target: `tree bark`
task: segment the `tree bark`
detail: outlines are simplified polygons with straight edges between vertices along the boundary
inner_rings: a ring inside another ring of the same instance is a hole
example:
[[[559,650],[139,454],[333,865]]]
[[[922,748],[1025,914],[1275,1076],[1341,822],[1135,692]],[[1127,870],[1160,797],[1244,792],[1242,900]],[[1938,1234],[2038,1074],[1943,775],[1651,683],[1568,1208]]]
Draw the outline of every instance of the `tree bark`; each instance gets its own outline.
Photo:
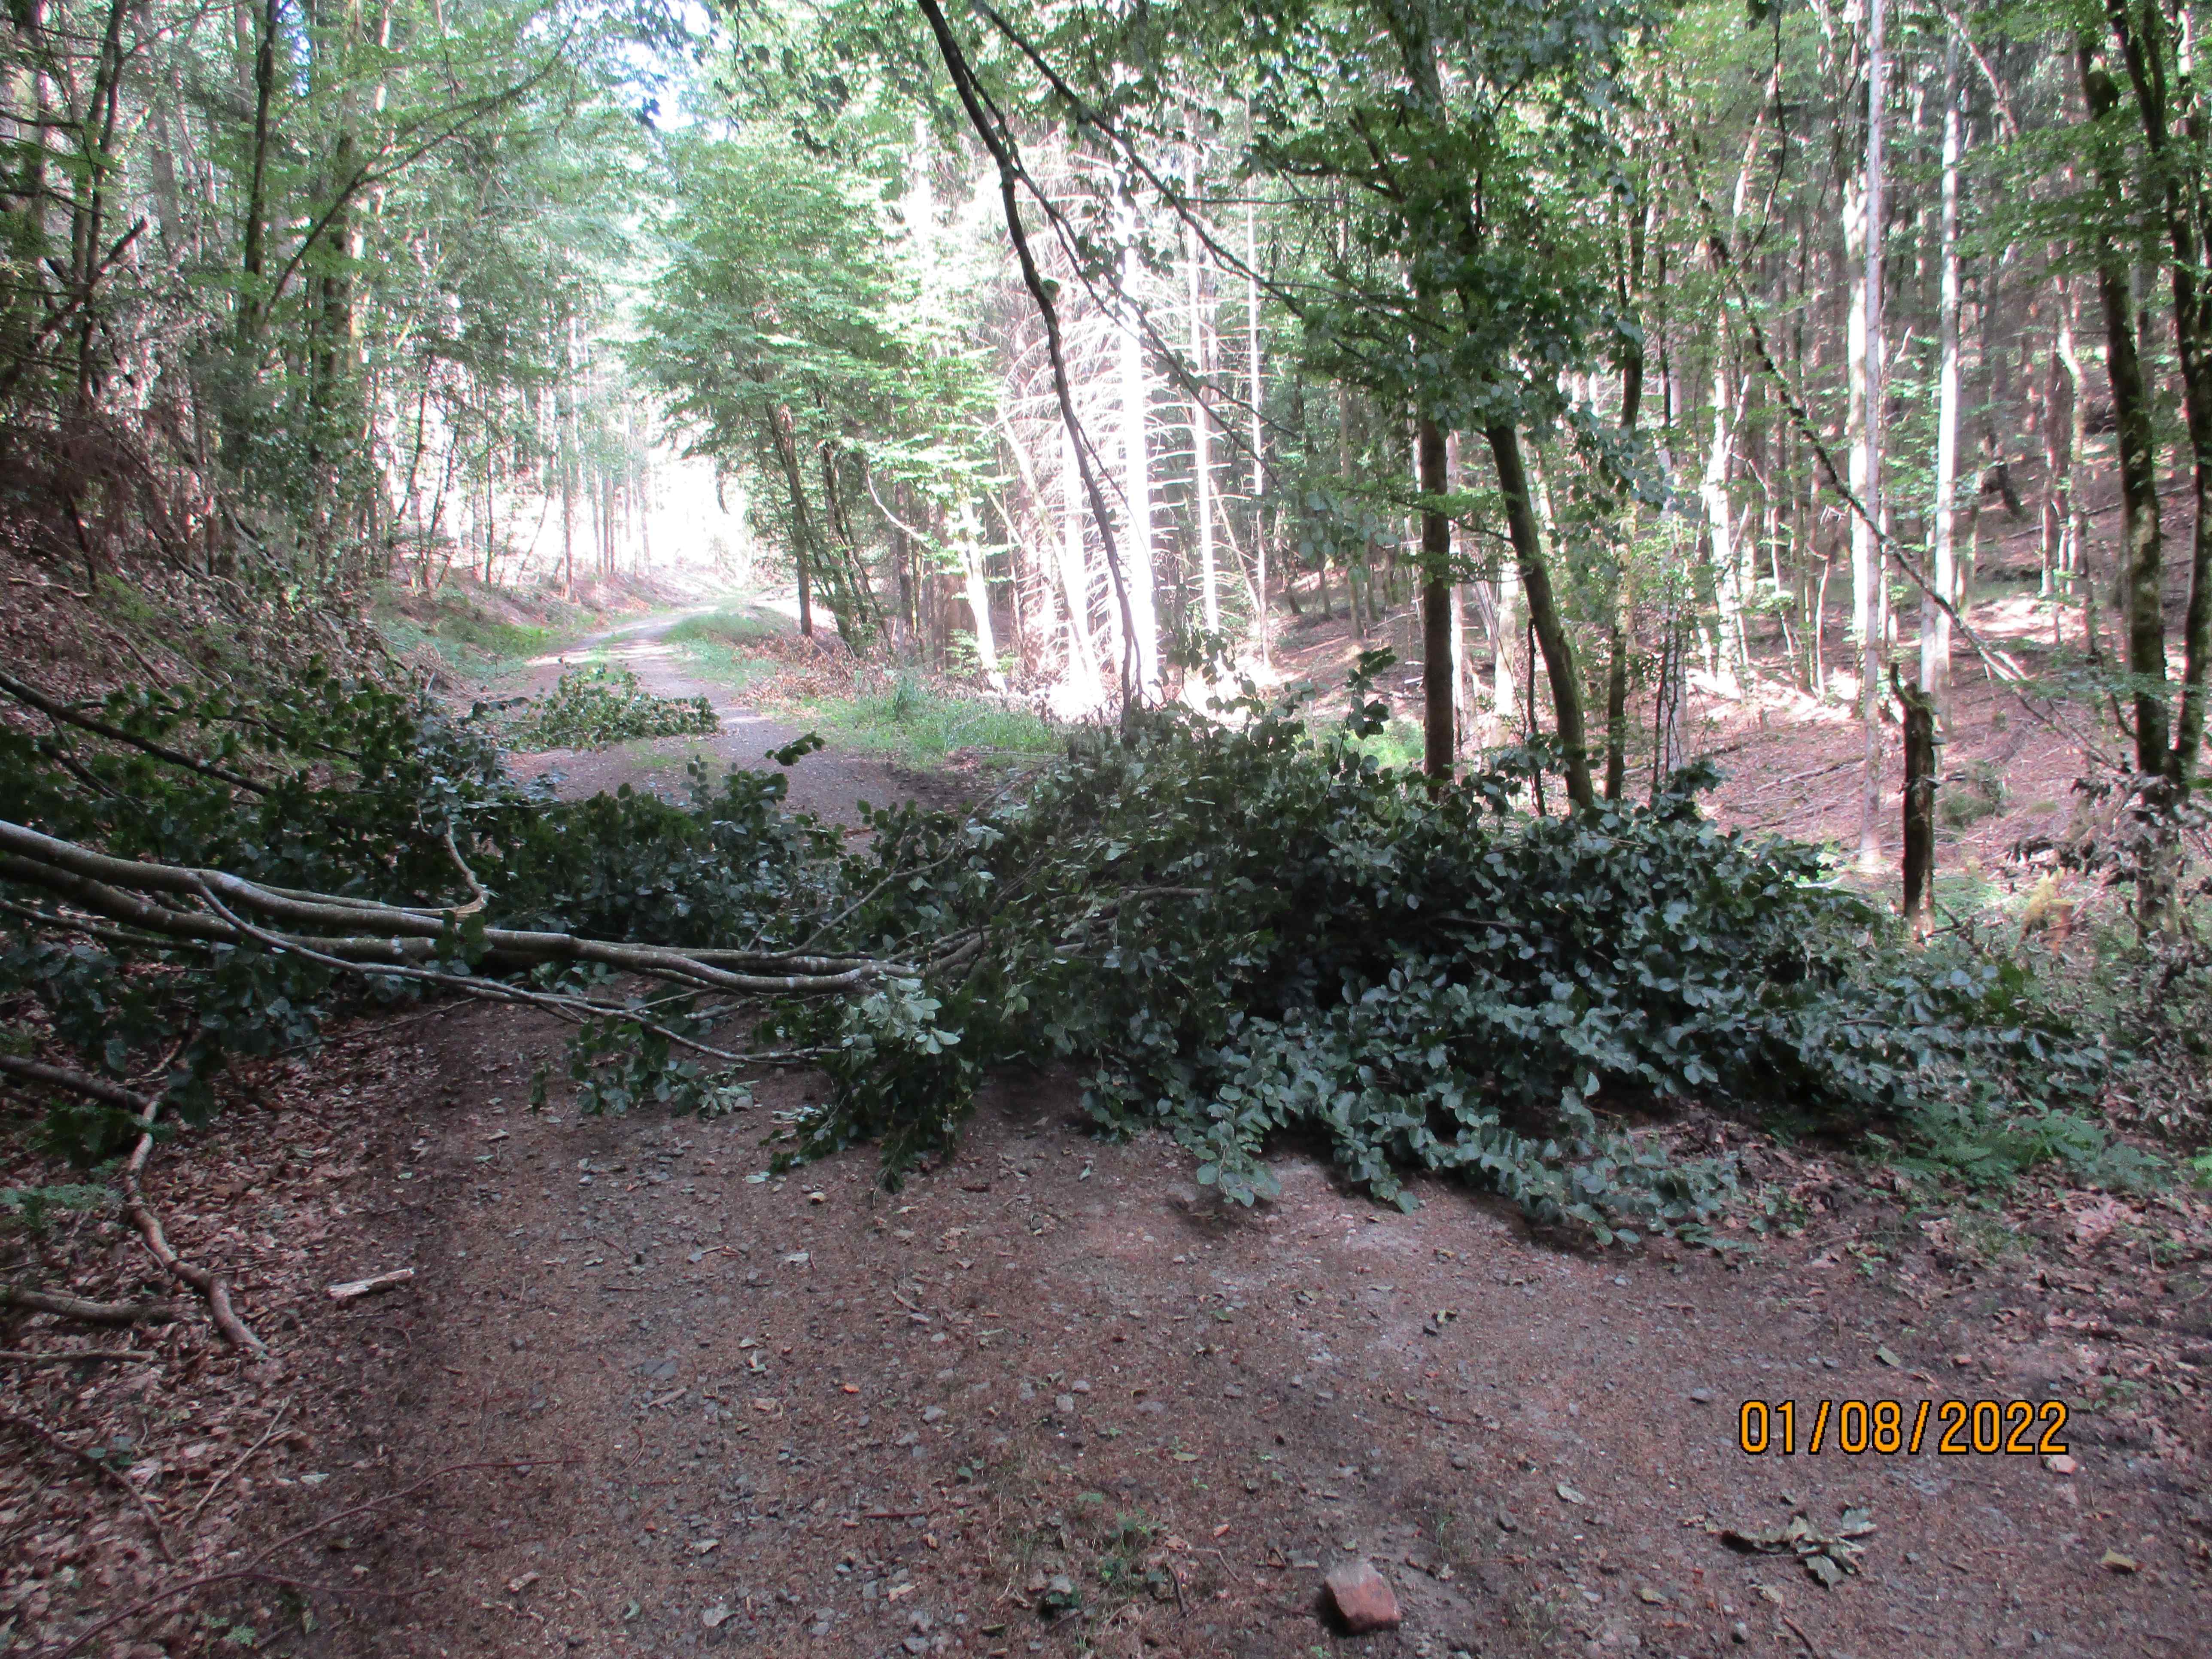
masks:
[[[1860,698],[1864,740],[1858,861],[1862,873],[1875,873],[1881,866],[1882,668],[1887,623],[1887,558],[1880,538],[1885,521],[1881,476],[1885,408],[1882,247],[1886,209],[1887,0],[1869,0],[1867,44],[1867,126],[1860,229],[1863,268],[1858,295],[1859,329],[1854,365],[1861,416],[1855,483],[1865,514],[1853,523],[1854,609],[1861,659]]]
[[[2124,607],[2128,671],[2134,684],[2132,701],[2137,770],[2154,775],[2166,770],[2168,726],[2164,621],[2161,606],[2163,538],[2156,484],[2156,454],[2152,410],[2140,362],[2128,252],[2101,234],[2096,251],[2096,271],[2106,331],[2107,376],[2113,399],[2122,501],[2123,547],[2120,557],[2120,591]],[[2086,45],[2078,57],[2081,82],[2092,125],[2104,122],[2118,106],[2118,88]],[[2117,216],[2124,207],[2124,186],[2109,158],[2100,152],[2097,170],[2108,207]]]
[[[1959,41],[1954,31],[1946,46],[1940,222],[1939,390],[1930,578],[1939,595],[1955,605],[1960,599],[1956,568],[1955,526],[1959,430],[1960,419],[1959,191],[1963,143]],[[1932,702],[1938,719],[1948,727],[1950,718],[1949,684],[1950,627],[1948,612],[1923,596],[1920,606],[1920,691]]]
[[[2203,737],[2208,673],[2212,672],[2212,283],[2203,278],[2212,259],[2212,194],[2201,171],[2206,136],[2199,66],[2189,61],[2204,45],[2189,39],[2189,15],[2184,12],[2178,67],[2182,106],[2175,110],[2176,77],[2169,66],[2166,20],[2156,0],[2146,0],[2138,22],[2125,0],[2106,0],[2106,15],[2135,91],[2137,111],[2161,188],[2161,209],[2173,256],[2169,267],[2175,338],[2193,466],[2194,518],[2190,592],[2184,635],[2185,661],[2180,698],[2164,770],[2185,789],[2192,780]],[[2172,128],[2178,112],[2187,143],[2177,148]]]
[[[1902,818],[1904,912],[1908,928],[1916,937],[1925,938],[1929,931],[1928,912],[1932,884],[1935,846],[1933,801],[1937,783],[1935,701],[1924,691],[1905,685],[1892,671],[1895,691],[1903,708],[1905,778]]]
[[[1450,566],[1450,519],[1439,500],[1450,490],[1445,435],[1433,416],[1420,416],[1417,431],[1419,483],[1425,500],[1421,513],[1421,599],[1424,643],[1424,770],[1431,779],[1442,782],[1454,776],[1456,755],[1454,640],[1455,615]]]
[[[1510,424],[1492,423],[1485,433],[1497,467],[1516,563],[1553,696],[1556,722],[1570,798],[1578,808],[1590,808],[1596,803],[1588,758],[1583,695],[1570,641],[1553,592],[1517,431]]]
[[[1246,299],[1252,478],[1251,534],[1254,550],[1256,611],[1255,623],[1259,662],[1264,670],[1270,659],[1267,546],[1265,515],[1266,469],[1262,412],[1263,385],[1260,300],[1257,280],[1256,214],[1255,204],[1247,199],[1245,218]]]
[[[1150,390],[1141,335],[1133,315],[1122,320],[1120,335],[1121,413],[1125,501],[1129,517],[1127,568],[1129,623],[1135,636],[1127,643],[1133,659],[1134,688],[1139,698],[1152,699],[1159,690],[1157,607],[1148,437]],[[1133,246],[1124,250],[1121,274],[1125,306],[1132,307],[1141,268]],[[1133,238],[1133,223],[1124,228]]]
[[[1098,705],[1103,690],[1089,616],[1089,584],[1082,517],[1083,491],[1076,453],[1077,434],[1063,422],[1060,426],[1062,516],[1060,576],[1066,610],[1069,645],[1068,679],[1080,707],[1087,710]]]
[[[1193,450],[1194,507],[1199,540],[1201,614],[1207,634],[1218,635],[1220,625],[1216,562],[1211,416],[1204,393],[1208,383],[1209,342],[1205,306],[1202,253],[1196,237],[1187,233],[1188,242],[1187,268],[1193,380],[1190,415]],[[1195,146],[1193,149],[1194,192],[1201,161]]]
[[[266,264],[267,168],[275,82],[276,46],[280,21],[280,0],[265,0],[258,16],[253,76],[254,115],[250,155],[247,201],[241,235],[241,290],[238,297],[230,384],[225,399],[222,443],[225,465],[235,474],[246,464],[251,416],[248,404],[258,378],[258,345],[265,296],[263,293]]]
[[[812,538],[811,521],[796,447],[794,418],[787,404],[777,404],[769,412],[769,424],[786,480],[793,520],[793,547],[801,635],[811,640],[813,634],[811,573],[808,565],[809,544]]]

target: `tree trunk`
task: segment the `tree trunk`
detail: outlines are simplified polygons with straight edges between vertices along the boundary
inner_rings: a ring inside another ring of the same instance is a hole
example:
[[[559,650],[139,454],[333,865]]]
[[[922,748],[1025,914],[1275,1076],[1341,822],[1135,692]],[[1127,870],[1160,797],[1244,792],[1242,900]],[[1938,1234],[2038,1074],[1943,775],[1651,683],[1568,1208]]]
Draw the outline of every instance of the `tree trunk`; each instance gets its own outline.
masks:
[[[1128,566],[1126,577],[1131,628],[1136,636],[1124,645],[1133,659],[1133,686],[1139,699],[1156,697],[1159,689],[1152,491],[1150,480],[1148,432],[1150,393],[1141,335],[1133,315],[1123,319],[1120,331],[1121,410],[1125,501],[1129,517]],[[1124,305],[1133,308],[1141,267],[1133,247],[1127,247],[1121,260]],[[1124,228],[1133,237],[1134,225]]]
[[[1960,419],[1959,191],[1962,143],[1959,40],[1954,31],[1947,42],[1941,191],[1938,425],[1932,522],[1931,580],[1938,595],[1955,605],[1959,598],[1956,572],[1955,521],[1959,430]],[[1950,642],[1950,613],[1923,593],[1920,605],[1920,691],[1931,702],[1939,720],[1948,729],[1951,708],[1948,678]]]
[[[1077,436],[1063,422],[1060,428],[1063,507],[1060,574],[1066,610],[1069,645],[1068,680],[1079,706],[1085,710],[1097,707],[1103,693],[1089,618],[1089,586],[1083,525],[1083,492],[1075,450]]]
[[[2167,768],[2166,670],[2161,596],[2163,540],[2156,484],[2156,454],[2152,410],[2140,362],[2128,250],[2100,235],[2096,251],[2096,270],[2106,329],[2107,374],[2113,400],[2122,502],[2123,546],[2120,556],[2120,587],[2126,635],[2128,673],[2135,683],[2133,706],[2137,769],[2145,774],[2159,774]],[[2092,123],[2101,123],[2118,107],[2118,88],[2086,45],[2079,54],[2081,82]],[[2099,180],[2115,222],[2124,215],[2124,188],[2108,158],[2100,155]]]
[[[1263,387],[1260,300],[1257,280],[1256,217],[1255,203],[1247,199],[1245,222],[1246,295],[1252,484],[1251,536],[1254,550],[1256,612],[1255,623],[1259,663],[1264,670],[1270,662],[1267,545],[1265,514],[1266,472],[1262,406]]]
[[[1608,653],[1606,705],[1607,734],[1603,798],[1609,803],[1620,800],[1625,787],[1630,644],[1633,614],[1633,582],[1626,560],[1616,581],[1608,622]],[[1644,355],[1641,337],[1631,338],[1623,348],[1620,422],[1622,432],[1632,435],[1638,428],[1644,375]],[[1641,295],[1645,216],[1639,214],[1632,218],[1626,300]]]
[[[1511,647],[1522,628],[1522,586],[1517,565],[1509,560],[1501,566],[1497,580],[1493,623],[1492,714],[1501,743],[1509,738],[1519,700]],[[1533,719],[1533,710],[1520,711]]]
[[[1450,519],[1438,500],[1450,491],[1444,433],[1433,417],[1425,414],[1419,419],[1417,434],[1419,483],[1425,501],[1421,512],[1424,727],[1424,770],[1431,779],[1444,782],[1454,775],[1455,759],[1454,607],[1450,569]]]
[[[1588,758],[1583,696],[1570,640],[1554,599],[1516,428],[1502,422],[1487,427],[1485,434],[1497,467],[1515,559],[1553,694],[1556,720],[1569,794],[1576,807],[1589,808],[1595,804]]]
[[[259,338],[266,297],[262,291],[266,269],[267,168],[276,72],[276,47],[280,20],[280,0],[266,0],[258,21],[253,78],[254,116],[250,152],[248,194],[241,238],[241,291],[238,298],[231,384],[227,392],[222,448],[226,465],[234,474],[246,466],[251,419],[250,403],[258,379]]]
[[[2175,339],[2193,467],[2194,520],[2190,589],[2184,635],[2185,669],[2172,745],[2163,769],[2185,789],[2192,781],[2203,738],[2208,675],[2212,675],[2212,196],[2203,172],[2206,136],[2200,64],[2191,61],[2203,50],[2203,41],[2192,38],[2193,9],[2177,7],[2182,33],[2176,63],[2170,66],[2166,19],[2155,0],[2143,5],[2139,21],[2120,0],[2107,0],[2106,13],[2136,94],[2136,108],[2162,191],[2161,208],[2172,255],[2169,266]],[[2184,144],[2177,150],[2172,127],[2177,85]]]
[[[1887,629],[1887,558],[1881,542],[1882,438],[1885,423],[1882,247],[1885,224],[1886,47],[1887,0],[1869,0],[1867,43],[1867,125],[1863,179],[1858,196],[1860,270],[1856,276],[1850,368],[1858,420],[1852,482],[1863,513],[1855,516],[1852,529],[1855,641],[1860,654],[1860,702],[1864,738],[1858,855],[1862,873],[1875,874],[1881,866],[1882,669]]]
[[[971,615],[976,653],[987,682],[994,690],[1004,691],[1006,681],[1000,669],[978,514],[973,501],[963,500],[956,532],[963,566],[965,599]]]
[[[809,543],[813,539],[811,514],[805,489],[803,474],[797,451],[794,418],[787,404],[778,404],[770,410],[769,420],[774,440],[785,475],[793,520],[793,548],[801,636],[811,639],[813,634],[811,573],[808,562]]]
[[[1717,328],[1712,384],[1711,437],[1700,495],[1705,509],[1715,596],[1729,679],[1741,693],[1747,691],[1747,654],[1744,620],[1742,556],[1736,542],[1729,485],[1734,466],[1734,441],[1736,421],[1731,408],[1730,386],[1723,345],[1726,331]]]
[[[1217,586],[1211,419],[1204,392],[1208,382],[1209,345],[1205,306],[1201,251],[1195,235],[1188,234],[1188,246],[1187,264],[1190,346],[1194,379],[1190,410],[1193,452],[1194,507],[1199,543],[1201,611],[1204,628],[1209,635],[1219,634],[1220,620]]]
[[[1929,932],[1928,911],[1932,885],[1935,845],[1933,804],[1936,781],[1936,702],[1924,692],[1898,682],[1894,688],[1903,708],[1905,779],[1902,820],[1904,914],[1909,929],[1917,937],[1924,939]]]

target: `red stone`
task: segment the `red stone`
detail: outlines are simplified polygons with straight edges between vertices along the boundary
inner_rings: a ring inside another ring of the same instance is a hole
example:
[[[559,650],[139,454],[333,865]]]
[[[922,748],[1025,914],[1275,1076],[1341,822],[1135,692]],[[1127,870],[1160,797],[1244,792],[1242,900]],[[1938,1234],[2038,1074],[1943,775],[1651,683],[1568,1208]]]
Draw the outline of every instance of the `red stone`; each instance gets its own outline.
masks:
[[[1354,1635],[1396,1628],[1402,1620],[1397,1600],[1389,1584],[1370,1562],[1363,1561],[1342,1564],[1329,1571],[1323,1583],[1347,1631]]]

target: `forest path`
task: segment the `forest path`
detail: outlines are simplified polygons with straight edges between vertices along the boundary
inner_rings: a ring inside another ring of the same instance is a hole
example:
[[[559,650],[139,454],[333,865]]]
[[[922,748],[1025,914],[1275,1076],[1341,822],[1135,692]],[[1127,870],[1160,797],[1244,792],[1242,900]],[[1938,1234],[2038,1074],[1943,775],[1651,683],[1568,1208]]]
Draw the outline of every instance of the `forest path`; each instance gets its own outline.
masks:
[[[2069,1270],[1992,1249],[1979,1256],[1858,1183],[1754,1149],[1755,1173],[1796,1189],[1807,1231],[1735,1267],[1696,1251],[1584,1253],[1535,1234],[1504,1204],[1431,1181],[1406,1216],[1350,1194],[1306,1148],[1277,1153],[1282,1199],[1254,1212],[1217,1210],[1166,1139],[1091,1140],[1073,1079],[1010,1076],[991,1087],[955,1158],[884,1194],[869,1146],[778,1180],[760,1143],[777,1113],[820,1096],[818,1078],[772,1076],[750,1110],[726,1120],[592,1119],[524,1109],[538,1062],[562,1073],[558,1033],[532,1017],[481,1007],[454,1012],[371,1064],[396,1097],[362,1162],[358,1260],[417,1269],[407,1291],[351,1307],[331,1386],[354,1397],[349,1427],[376,1491],[461,1462],[534,1467],[439,1481],[377,1534],[371,1581],[417,1590],[332,1646],[388,1655],[678,1654],[718,1646],[772,1656],[1211,1656],[1810,1653],[1832,1659],[2022,1650],[2075,1656],[2200,1653],[2207,1620],[2190,1530],[2212,1522],[2186,1472],[2208,1452],[2202,1420],[2151,1431],[2079,1407],[2158,1303],[2119,1239],[2055,1218]],[[2035,1455],[1939,1455],[1934,1417],[1918,1455],[1842,1453],[1832,1419],[1819,1455],[1747,1457],[1737,1444],[1743,1400],[1794,1401],[1801,1448],[1826,1401],[1899,1400],[1908,1433],[1921,1400],[2069,1401],[2071,1474]],[[680,615],[611,630],[597,643],[664,695],[713,696],[726,733],[563,759],[564,790],[660,782],[690,753],[743,763],[799,733],[693,674],[665,638]],[[1788,1554],[1739,1554],[1716,1534],[1807,1522],[1832,1535],[1847,1508],[1870,1513],[1861,1573],[1824,1589]],[[870,758],[820,753],[793,768],[793,799],[848,823],[854,800],[898,799],[916,776]],[[1395,1583],[1403,1627],[1352,1638],[1324,1613],[1321,1575],[1342,1559],[1369,1559]]]
[[[682,1653],[723,1644],[759,1654],[1235,1656],[1802,1652],[1847,1659],[2029,1650],[2068,1656],[2199,1653],[2206,1618],[2189,1550],[2185,1452],[2078,1409],[2065,1429],[2075,1474],[2029,1455],[1938,1456],[1934,1423],[1918,1456],[1839,1453],[1749,1458],[1736,1445],[1742,1399],[1795,1400],[1801,1448],[1823,1401],[1924,1398],[2079,1400],[2086,1342],[2142,1316],[2118,1290],[2089,1308],[2015,1274],[1945,1270],[1897,1212],[1871,1203],[1737,1269],[1698,1252],[1579,1253],[1535,1237],[1504,1205],[1431,1182],[1410,1216],[1374,1208],[1300,1149],[1274,1158],[1283,1198],[1256,1212],[1217,1212],[1165,1139],[1088,1140],[1066,1079],[1007,1079],[989,1091],[956,1159],[885,1194],[866,1147],[779,1180],[765,1178],[768,1115],[815,1095],[811,1079],[772,1078],[753,1111],[719,1122],[529,1114],[526,1079],[553,1034],[498,1010],[441,1019],[363,1170],[377,1263],[417,1269],[410,1291],[348,1312],[345,1351],[361,1445],[385,1449],[381,1487],[459,1461],[535,1462],[531,1472],[447,1482],[382,1536],[378,1581],[422,1590],[373,1644],[380,1654]],[[1738,1555],[1707,1527],[1835,1528],[1847,1507],[1871,1513],[1862,1574],[1824,1590],[1788,1557]],[[1395,1584],[1404,1628],[1352,1641],[1319,1616],[1321,1573],[1340,1558],[1371,1559]],[[1092,1618],[1038,1616],[1060,1574]]]
[[[550,690],[562,673],[588,660],[621,665],[635,674],[645,690],[670,698],[705,697],[715,713],[721,729],[714,735],[640,740],[596,750],[556,750],[514,757],[510,769],[525,779],[558,772],[560,794],[580,799],[626,784],[681,799],[687,787],[685,768],[694,757],[706,762],[711,777],[732,766],[766,769],[775,764],[769,756],[806,734],[808,726],[760,712],[738,688],[702,672],[668,635],[685,621],[714,613],[732,602],[728,599],[648,616],[600,630],[531,663],[524,689],[534,694]],[[882,805],[912,797],[950,805],[967,793],[944,780],[869,756],[827,746],[788,769],[790,805],[852,830],[860,827],[859,803]],[[774,600],[753,599],[755,614],[779,611]]]

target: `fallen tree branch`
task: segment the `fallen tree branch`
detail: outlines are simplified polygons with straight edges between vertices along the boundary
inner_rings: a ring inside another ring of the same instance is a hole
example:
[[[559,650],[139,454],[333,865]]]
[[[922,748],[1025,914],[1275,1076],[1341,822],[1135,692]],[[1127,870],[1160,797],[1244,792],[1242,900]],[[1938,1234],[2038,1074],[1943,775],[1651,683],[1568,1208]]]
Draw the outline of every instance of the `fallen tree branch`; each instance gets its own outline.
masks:
[[[138,1179],[153,1146],[153,1126],[161,1106],[159,1097],[146,1101],[140,1119],[143,1131],[123,1172],[127,1212],[151,1252],[173,1276],[198,1291],[206,1301],[217,1329],[231,1345],[262,1356],[267,1354],[267,1346],[244,1324],[232,1307],[228,1279],[181,1259],[169,1244],[160,1220],[144,1200]]]
[[[127,1475],[92,1453],[65,1440],[33,1418],[0,1407],[0,1422],[88,1465],[129,1494],[147,1522],[162,1559],[173,1564],[176,1559],[163,1526],[146,1498]]]
[[[315,896],[300,898],[224,872],[114,858],[8,821],[0,824],[0,877],[53,890],[102,915],[161,933],[218,943],[240,943],[238,918],[225,912],[231,925],[153,902],[149,893],[182,896],[252,914],[297,933],[279,933],[282,943],[305,945],[330,957],[407,963],[433,961],[451,938],[458,911],[434,912]],[[830,994],[850,991],[904,966],[856,957],[838,972],[732,973],[716,960],[726,953],[627,944],[556,932],[485,927],[481,935],[486,963],[496,968],[523,969],[559,960],[587,963],[742,994]],[[374,924],[377,936],[315,937],[316,930],[358,928]],[[758,953],[732,953],[738,960],[762,962]],[[787,962],[839,960],[786,957]]]
[[[161,1302],[128,1303],[102,1303],[65,1294],[45,1292],[0,1284],[0,1308],[13,1307],[99,1326],[120,1327],[140,1323],[171,1323],[184,1318],[184,1310],[174,1304]]]
[[[81,729],[139,750],[159,759],[217,781],[260,795],[267,794],[266,787],[229,769],[208,763],[149,739],[137,737],[89,716],[82,714],[5,672],[0,671],[0,690],[57,722]]]
[[[73,1349],[40,1352],[12,1350],[0,1350],[0,1363],[32,1364],[106,1361],[158,1363],[164,1357],[159,1354],[132,1350]]]
[[[153,1127],[161,1105],[159,1098],[149,1099],[107,1079],[10,1055],[0,1054],[0,1073],[60,1088],[134,1114],[143,1132],[122,1173],[126,1212],[159,1263],[174,1278],[198,1291],[207,1304],[217,1329],[231,1345],[265,1355],[267,1346],[245,1326],[232,1306],[228,1279],[182,1259],[169,1243],[161,1221],[143,1199],[139,1178],[153,1145]]]
[[[332,1301],[342,1303],[353,1300],[411,1281],[416,1274],[413,1267],[404,1267],[359,1279],[331,1284],[326,1286],[326,1293]]]

